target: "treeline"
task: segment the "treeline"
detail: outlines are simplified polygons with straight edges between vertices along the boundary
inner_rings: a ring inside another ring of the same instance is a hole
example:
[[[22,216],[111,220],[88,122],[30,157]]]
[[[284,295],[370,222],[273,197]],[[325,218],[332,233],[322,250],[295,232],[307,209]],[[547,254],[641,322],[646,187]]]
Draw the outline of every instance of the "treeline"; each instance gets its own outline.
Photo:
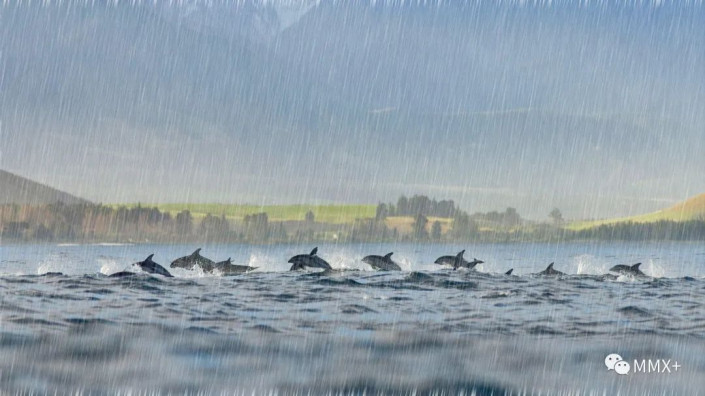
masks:
[[[471,215],[457,208],[452,201],[423,200],[416,196],[404,202],[426,202],[430,205],[415,206],[420,212],[412,216],[394,217],[390,216],[360,219],[348,224],[332,224],[316,222],[313,212],[306,213],[305,220],[293,221],[271,221],[266,213],[250,214],[241,219],[229,219],[222,215],[193,216],[188,210],[173,214],[154,208],[138,206],[129,208],[87,204],[65,205],[61,203],[37,206],[0,205],[0,237],[5,241],[90,242],[201,242],[259,243],[354,242],[505,242],[603,240],[635,241],[656,240],[705,240],[705,219],[683,222],[625,223],[609,224],[578,231],[563,229],[558,221],[551,223],[535,223],[524,220],[512,207],[502,212],[476,213]],[[453,215],[449,217],[440,217],[439,207]]]
[[[444,200],[438,201],[435,199],[431,199],[423,195],[415,195],[410,198],[402,195],[395,205],[391,203],[381,203],[377,206],[376,215],[376,219],[383,219],[387,217],[402,216],[413,216],[420,215],[447,218],[455,216],[459,210],[455,205],[454,201],[450,200]]]
[[[705,220],[701,219],[677,222],[673,221],[661,221],[646,223],[625,222],[613,224],[603,225],[579,231],[569,231],[566,236],[573,239],[583,239],[587,240],[591,239],[608,240],[633,241],[654,240],[691,241],[701,241],[705,240]]]
[[[140,242],[185,242],[196,241],[261,243],[266,242],[291,242],[282,223],[271,224],[266,213],[260,213],[246,216],[242,222],[234,222],[227,219],[224,215],[216,216],[209,214],[204,217],[196,218],[187,210],[182,211],[173,216],[156,208],[138,206],[113,208],[109,206],[88,204],[67,205],[58,202],[57,204],[36,206],[18,205],[0,205],[0,235],[4,240],[25,241]]]
[[[173,217],[168,213],[162,212],[155,208],[136,207],[132,208],[121,207],[116,209],[101,205],[86,204],[66,205],[61,203],[35,206],[6,205],[0,206],[0,227],[3,239],[45,241],[87,241],[94,240],[109,241],[152,240],[158,241],[178,238],[192,232],[193,220],[189,213],[180,213]]]

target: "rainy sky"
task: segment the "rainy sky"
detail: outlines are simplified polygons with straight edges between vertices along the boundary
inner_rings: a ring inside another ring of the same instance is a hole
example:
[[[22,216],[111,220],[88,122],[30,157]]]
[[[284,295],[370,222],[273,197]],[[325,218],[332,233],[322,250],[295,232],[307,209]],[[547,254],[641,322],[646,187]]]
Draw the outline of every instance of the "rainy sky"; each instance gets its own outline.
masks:
[[[422,194],[456,201],[469,212],[515,208],[526,217],[545,220],[552,207],[559,207],[567,218],[595,218],[648,212],[705,191],[705,7],[700,1],[470,2],[301,1],[99,1],[0,2],[0,167],[97,202],[157,202],[298,203],[395,201],[400,194]]]

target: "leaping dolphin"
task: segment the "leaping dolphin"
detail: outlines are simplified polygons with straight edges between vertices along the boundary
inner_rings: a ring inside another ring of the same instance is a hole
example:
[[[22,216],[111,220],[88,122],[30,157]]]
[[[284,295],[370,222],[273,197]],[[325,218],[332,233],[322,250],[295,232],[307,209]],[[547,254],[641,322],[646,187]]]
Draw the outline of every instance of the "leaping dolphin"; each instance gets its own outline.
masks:
[[[226,275],[244,273],[255,269],[258,267],[254,267],[239,265],[233,265],[229,257],[227,260],[219,262],[214,263],[214,269],[220,272],[221,274]]]
[[[194,270],[196,266],[200,267],[204,272],[212,272],[215,267],[216,262],[200,255],[201,248],[198,248],[190,255],[179,258],[173,261],[170,265],[171,268],[183,268],[189,270]]]
[[[319,257],[317,255],[318,248],[317,247],[312,250],[310,254],[303,254],[294,256],[287,261],[292,264],[290,271],[298,270],[303,269],[307,267],[329,269],[333,269],[326,261]]]
[[[555,276],[564,275],[566,274],[562,272],[554,269],[553,267],[554,263],[552,262],[545,270],[538,273],[537,274],[537,275],[544,276]]]
[[[475,258],[470,262],[466,261],[463,257],[465,250],[463,250],[454,256],[443,256],[438,258],[434,263],[441,265],[448,265],[452,266],[454,270],[461,268],[473,269],[475,266],[484,262]]]
[[[642,272],[639,267],[643,263],[638,263],[630,266],[628,265],[617,265],[611,268],[610,267],[610,271],[623,275],[637,277],[647,277],[647,275]]]
[[[167,277],[173,277],[165,268],[151,260],[154,255],[155,254],[151,254],[143,261],[132,264],[138,266],[144,271],[148,273],[158,274]]]
[[[391,252],[384,256],[374,255],[370,255],[363,258],[362,262],[369,264],[372,268],[376,270],[387,271],[399,271],[401,270],[400,266],[391,259],[393,252]]]

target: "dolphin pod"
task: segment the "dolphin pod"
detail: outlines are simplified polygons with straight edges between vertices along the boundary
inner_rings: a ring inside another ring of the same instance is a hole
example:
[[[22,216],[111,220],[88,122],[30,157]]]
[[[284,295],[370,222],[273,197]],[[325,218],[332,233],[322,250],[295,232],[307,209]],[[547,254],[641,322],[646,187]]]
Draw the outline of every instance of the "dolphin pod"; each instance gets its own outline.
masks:
[[[203,272],[224,275],[242,274],[257,269],[256,267],[232,264],[231,258],[220,262],[216,262],[200,255],[200,248],[189,255],[177,259],[170,263],[170,268],[180,268],[188,270],[195,270],[199,267]],[[296,255],[287,260],[291,264],[290,271],[302,270],[308,268],[315,268],[327,270],[332,270],[331,265],[318,255],[318,250],[316,246],[310,253]],[[449,266],[454,270],[461,268],[472,270],[484,261],[475,259],[469,262],[463,258],[465,250],[453,255],[442,256],[435,260],[434,264]],[[366,256],[361,260],[377,271],[401,271],[401,267],[392,260],[393,251],[383,256],[373,255]],[[131,265],[139,267],[143,272],[170,277],[174,277],[166,268],[153,261],[153,253],[144,260]],[[608,271],[621,275],[640,278],[649,278],[640,270],[641,262],[633,265],[615,265]],[[550,262],[546,269],[532,275],[547,277],[559,277],[567,274],[554,268],[554,263]],[[136,275],[129,271],[121,271],[108,276],[116,278],[126,277]],[[505,272],[504,276],[512,276],[513,268]],[[603,276],[617,278],[612,274],[607,274]]]
[[[463,250],[454,256],[442,256],[437,259],[434,263],[440,265],[449,265],[455,270],[462,268],[473,269],[476,265],[484,263],[483,261],[474,258],[472,262],[466,261],[463,257],[465,250]]]
[[[195,270],[197,267],[207,273],[213,273],[218,272],[225,275],[235,274],[247,272],[256,269],[256,267],[252,267],[239,265],[233,265],[230,258],[224,261],[216,262],[200,255],[201,248],[199,248],[190,255],[179,258],[173,261],[170,265],[171,268],[181,268],[189,270]]]

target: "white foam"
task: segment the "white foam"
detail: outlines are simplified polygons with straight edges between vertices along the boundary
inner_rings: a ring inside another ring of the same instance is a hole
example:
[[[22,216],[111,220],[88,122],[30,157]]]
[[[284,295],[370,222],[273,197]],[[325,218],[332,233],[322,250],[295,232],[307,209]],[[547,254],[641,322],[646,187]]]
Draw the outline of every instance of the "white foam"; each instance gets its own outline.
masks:
[[[252,253],[249,258],[247,265],[251,267],[256,267],[258,272],[275,272],[286,271],[290,268],[288,263],[282,263],[282,259],[276,260],[269,256],[265,254],[256,253]]]
[[[412,264],[412,260],[404,256],[399,256],[401,257],[396,257],[395,261],[398,263],[402,270],[403,271],[411,271]]]
[[[651,276],[657,278],[663,277],[667,277],[667,272],[666,267],[658,263],[657,263],[650,259],[642,264],[641,269],[646,275]]]
[[[573,262],[572,264],[575,268],[575,273],[579,275],[601,275],[607,273],[610,267],[609,263],[601,260],[597,257],[587,254],[583,254],[573,258]]]
[[[124,263],[120,263],[115,260],[111,259],[103,258],[99,258],[97,262],[102,263],[100,270],[100,273],[104,275],[108,275],[125,270],[126,267]]]
[[[350,254],[350,252],[339,250],[326,255],[325,260],[330,264],[332,268],[336,269],[345,270],[353,269],[358,270],[369,270],[369,266],[361,261],[363,257],[355,254]]]

